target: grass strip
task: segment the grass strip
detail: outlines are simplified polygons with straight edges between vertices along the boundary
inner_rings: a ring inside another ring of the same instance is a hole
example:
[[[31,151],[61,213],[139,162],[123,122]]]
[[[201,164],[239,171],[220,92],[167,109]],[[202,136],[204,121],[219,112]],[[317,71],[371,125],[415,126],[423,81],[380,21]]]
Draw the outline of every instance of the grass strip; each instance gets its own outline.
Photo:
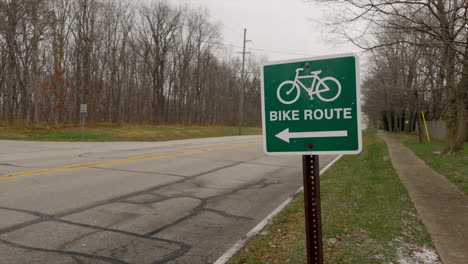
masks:
[[[111,127],[102,127],[86,128],[85,131],[84,141],[160,141],[184,139],[209,137],[233,136],[238,135],[238,128],[226,126],[196,126],[168,125],[166,126],[133,126]],[[41,129],[22,129],[0,128],[0,139],[19,140],[54,141],[81,141],[81,128]],[[262,133],[261,128],[253,127],[244,127],[242,131],[244,135],[259,135]]]
[[[403,134],[395,134],[391,134],[410,149],[420,158],[426,162],[426,164],[441,174],[445,176],[462,191],[466,194],[468,194],[468,143],[464,143],[464,150],[454,154],[445,154],[441,153],[447,142],[434,140],[430,142],[418,143],[418,136]]]
[[[438,263],[438,257],[434,252],[431,240],[423,224],[417,216],[416,211],[405,188],[400,182],[399,178],[392,166],[385,143],[377,137],[375,129],[364,133],[364,150],[360,155],[346,155],[321,177],[323,234],[325,263],[335,264],[340,263],[378,263]],[[246,263],[250,264],[271,263],[306,263],[306,256],[304,226],[303,195],[300,195],[283,211],[274,218],[271,224],[267,227],[244,248],[235,255],[228,263],[233,264]],[[428,258],[427,262],[421,258]]]

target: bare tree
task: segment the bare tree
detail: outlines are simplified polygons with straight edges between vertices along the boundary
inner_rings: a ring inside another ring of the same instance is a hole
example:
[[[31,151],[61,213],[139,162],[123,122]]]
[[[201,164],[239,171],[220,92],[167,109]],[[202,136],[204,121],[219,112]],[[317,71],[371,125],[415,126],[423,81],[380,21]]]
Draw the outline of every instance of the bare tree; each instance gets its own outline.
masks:
[[[7,120],[11,125],[20,121],[26,124],[35,124],[42,122],[57,125],[64,123],[72,125],[79,121],[79,104],[88,104],[89,122],[165,123],[206,124],[235,124],[237,120],[240,73],[240,63],[238,58],[222,58],[223,48],[219,43],[221,39],[220,26],[209,21],[207,11],[186,6],[174,6],[163,0],[158,0],[150,4],[136,4],[126,0],[0,0],[0,120]],[[253,125],[259,125],[260,119],[258,99],[259,83],[259,60],[252,60],[248,67],[251,74],[247,79],[248,98],[246,105],[247,120]]]
[[[440,68],[435,71],[431,70],[424,78],[433,80],[436,85],[442,86],[431,90],[418,88],[426,93],[430,92],[432,98],[440,97],[436,100],[442,101],[442,94],[434,91],[443,90],[444,94],[444,116],[447,127],[447,145],[444,152],[450,153],[457,152],[463,148],[463,139],[465,138],[467,117],[466,110],[466,92],[467,88],[461,81],[466,73],[462,71],[462,65],[466,63],[467,29],[467,5],[465,0],[394,1],[384,0],[375,1],[371,0],[360,1],[350,0],[341,1],[325,0],[320,2],[338,4],[344,4],[341,16],[329,26],[335,26],[335,31],[362,48],[368,50],[378,49],[385,46],[394,47],[404,44],[419,48],[422,52],[431,53],[436,52],[439,56],[435,58],[427,57],[434,64]],[[386,34],[389,32],[406,35],[408,37],[400,37],[384,39],[377,37],[382,33]],[[355,30],[359,27],[363,30]],[[422,73],[418,71],[416,76]]]

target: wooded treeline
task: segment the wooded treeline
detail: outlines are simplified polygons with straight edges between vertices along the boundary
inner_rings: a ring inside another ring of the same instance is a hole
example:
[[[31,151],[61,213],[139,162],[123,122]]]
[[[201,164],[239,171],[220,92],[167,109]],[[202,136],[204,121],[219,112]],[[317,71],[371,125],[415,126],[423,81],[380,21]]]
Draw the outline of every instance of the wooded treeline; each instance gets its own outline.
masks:
[[[135,3],[123,0],[0,0],[0,119],[12,123],[19,120],[27,125],[39,122],[78,124],[80,104],[88,104],[88,122],[165,123],[228,125],[236,124],[238,119],[241,76],[241,61],[237,58],[226,58],[219,25],[211,23],[207,11],[183,6],[175,6],[161,0]],[[261,123],[260,106],[260,69],[256,60],[250,59],[246,66],[245,113],[244,120],[247,125],[257,125]]]
[[[411,1],[369,0],[348,0],[342,1],[324,0],[320,2],[341,4],[344,12],[331,24],[336,31],[350,41],[367,51],[369,60],[362,86],[364,99],[363,110],[375,125],[379,120],[384,123],[386,128],[391,131],[410,131],[414,129],[417,116],[423,110],[427,119],[442,119],[446,120],[447,144],[445,151],[449,153],[461,150],[465,141],[468,117],[468,31],[467,16],[468,2],[464,0],[433,0]],[[419,99],[420,111],[417,114],[417,103]]]

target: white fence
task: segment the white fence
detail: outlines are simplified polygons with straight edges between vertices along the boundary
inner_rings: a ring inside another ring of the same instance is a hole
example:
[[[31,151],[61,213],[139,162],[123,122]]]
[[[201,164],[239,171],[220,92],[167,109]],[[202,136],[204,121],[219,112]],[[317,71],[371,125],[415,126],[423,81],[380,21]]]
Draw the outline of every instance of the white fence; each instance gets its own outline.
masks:
[[[431,121],[427,121],[427,124],[430,138],[432,139],[445,140],[446,138],[446,125],[444,120],[433,120]],[[425,137],[426,135],[426,130],[425,130],[423,122],[422,123],[422,131],[424,135]],[[416,123],[416,134],[417,132],[417,125]]]

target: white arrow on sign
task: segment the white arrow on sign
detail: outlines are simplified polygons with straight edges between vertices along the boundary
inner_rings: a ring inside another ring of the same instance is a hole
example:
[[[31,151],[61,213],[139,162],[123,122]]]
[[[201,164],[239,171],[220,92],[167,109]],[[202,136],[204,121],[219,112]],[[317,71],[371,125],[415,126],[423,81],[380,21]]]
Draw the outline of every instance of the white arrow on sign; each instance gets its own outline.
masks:
[[[337,131],[331,131],[309,132],[297,132],[293,133],[289,132],[289,128],[287,128],[275,136],[278,137],[278,138],[288,143],[289,143],[291,138],[310,138],[331,137],[344,137],[348,136],[348,132],[347,130]]]

